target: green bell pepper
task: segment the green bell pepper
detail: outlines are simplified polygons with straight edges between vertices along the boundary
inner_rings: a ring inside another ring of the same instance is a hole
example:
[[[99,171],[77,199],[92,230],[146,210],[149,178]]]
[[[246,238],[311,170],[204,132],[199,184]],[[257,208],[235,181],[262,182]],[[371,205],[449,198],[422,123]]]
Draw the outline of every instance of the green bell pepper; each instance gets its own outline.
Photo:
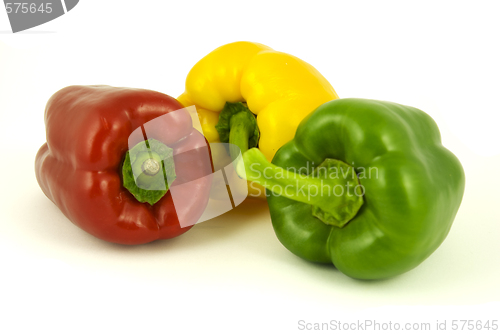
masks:
[[[258,149],[246,150],[237,166],[238,174],[265,187],[274,229],[279,240],[291,252],[309,261],[331,263],[347,276],[360,279],[380,279],[392,277],[413,269],[435,251],[448,234],[463,197],[465,182],[464,171],[458,159],[442,145],[438,127],[430,116],[418,109],[389,102],[361,99],[339,99],[322,104],[300,124],[294,138],[279,150],[270,164]]]

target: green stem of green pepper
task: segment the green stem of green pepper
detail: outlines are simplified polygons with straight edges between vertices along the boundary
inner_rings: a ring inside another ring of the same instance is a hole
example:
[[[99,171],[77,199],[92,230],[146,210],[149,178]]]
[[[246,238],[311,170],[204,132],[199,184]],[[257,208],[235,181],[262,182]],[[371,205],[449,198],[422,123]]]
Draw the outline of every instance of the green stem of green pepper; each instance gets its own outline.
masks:
[[[152,205],[161,199],[167,192],[170,184],[174,181],[176,176],[175,172],[173,156],[173,149],[154,139],[150,139],[139,143],[127,152],[125,158],[122,168],[122,172],[123,186],[141,203],[147,202]]]
[[[221,142],[230,144],[230,154],[233,161],[237,158],[239,152],[244,153],[250,148],[256,147],[258,143],[260,133],[255,116],[251,112],[245,104],[241,102],[233,103],[227,102],[219,115],[219,122],[215,127],[219,134]]]
[[[312,214],[326,224],[341,228],[354,218],[363,204],[363,197],[364,191],[352,166],[336,159],[327,159],[309,174],[301,174],[292,169],[285,169],[268,162],[264,155],[257,149],[250,149],[243,154],[243,158],[239,160],[236,168],[238,175],[248,180],[260,184],[275,195],[283,196],[289,199],[312,205]]]

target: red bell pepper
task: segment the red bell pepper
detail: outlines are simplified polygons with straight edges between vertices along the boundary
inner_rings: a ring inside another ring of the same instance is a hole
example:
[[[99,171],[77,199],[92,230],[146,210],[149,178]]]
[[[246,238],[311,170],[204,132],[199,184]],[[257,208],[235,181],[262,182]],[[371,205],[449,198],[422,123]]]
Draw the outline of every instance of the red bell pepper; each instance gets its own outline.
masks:
[[[209,150],[203,135],[193,128],[189,112],[175,112],[171,118],[160,117],[184,107],[178,101],[167,95],[149,90],[100,86],[69,86],[55,93],[48,101],[45,112],[46,136],[47,141],[40,149],[36,157],[35,166],[37,180],[45,195],[56,204],[69,220],[87,232],[103,240],[123,244],[142,244],[158,239],[166,239],[178,236],[191,228],[201,216],[208,202],[210,187],[210,178],[206,176],[212,173]],[[148,185],[174,176],[175,180],[161,190],[148,190]],[[142,168],[143,173],[137,177],[137,187],[129,174],[134,167]],[[175,203],[168,188],[179,185]],[[163,159],[170,155],[172,165]]]

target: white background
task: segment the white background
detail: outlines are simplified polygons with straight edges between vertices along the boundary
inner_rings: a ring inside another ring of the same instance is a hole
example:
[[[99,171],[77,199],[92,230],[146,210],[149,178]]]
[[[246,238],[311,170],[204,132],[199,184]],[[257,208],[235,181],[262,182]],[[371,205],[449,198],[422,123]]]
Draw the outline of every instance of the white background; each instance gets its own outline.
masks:
[[[500,138],[498,127],[500,76],[500,27],[498,2],[411,2],[257,1],[112,1],[82,0],[71,12],[53,21],[19,34],[11,34],[6,12],[0,7],[0,141],[2,147],[0,205],[0,333],[33,333],[43,331],[58,333],[120,332],[191,333],[215,330],[220,333],[299,333],[299,319],[307,322],[352,321],[370,319],[382,322],[429,322],[435,328],[436,320],[446,321],[450,333],[452,320],[500,320],[499,256],[500,252],[499,202]],[[72,225],[43,194],[35,181],[34,156],[45,140],[43,114],[46,101],[57,90],[71,84],[101,84],[147,88],[178,96],[183,90],[186,75],[194,63],[217,46],[240,40],[256,41],[311,62],[333,85],[340,97],[359,97],[387,100],[418,107],[431,115],[440,127],[444,144],[461,159],[468,180],[463,202],[448,238],[428,260],[412,271],[390,280],[371,282],[352,280],[330,267],[307,263],[288,252],[275,238],[266,202],[248,201],[230,213],[197,226],[179,238],[130,248],[100,241]]]

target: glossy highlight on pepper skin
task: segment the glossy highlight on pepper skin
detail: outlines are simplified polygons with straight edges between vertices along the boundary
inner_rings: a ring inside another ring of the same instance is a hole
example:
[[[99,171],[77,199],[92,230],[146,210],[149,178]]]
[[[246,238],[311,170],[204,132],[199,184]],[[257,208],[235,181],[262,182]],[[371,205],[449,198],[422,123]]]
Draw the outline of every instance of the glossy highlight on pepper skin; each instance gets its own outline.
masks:
[[[317,166],[327,159],[336,159],[351,164],[358,172],[366,171],[359,179],[365,190],[364,203],[355,217],[342,228],[328,225],[312,215],[311,205],[306,204],[267,192],[273,226],[277,236],[284,246],[299,257],[316,262],[331,263],[343,273],[356,279],[384,279],[404,273],[416,267],[437,249],[447,236],[459,208],[465,188],[465,175],[459,160],[441,144],[440,134],[437,126],[430,116],[418,109],[389,102],[360,99],[340,99],[323,104],[301,123],[293,140],[282,147],[275,156],[272,163],[283,168],[308,168],[312,165]]]
[[[185,92],[177,99],[185,106],[196,106],[204,134],[209,142],[219,143],[219,135],[215,127],[219,120],[219,115],[226,103],[245,102],[252,113],[256,115],[260,134],[258,147],[270,162],[279,148],[293,138],[297,127],[303,118],[323,103],[339,97],[330,84],[313,66],[298,58],[285,53],[276,51],[262,44],[249,42],[234,42],[220,47],[211,52],[194,65],[186,79]],[[254,185],[249,187],[250,194],[254,196],[259,193],[265,198],[264,188],[254,189]],[[215,157],[214,161],[223,161],[223,158]]]
[[[129,245],[146,243],[154,240],[173,238],[189,230],[192,226],[180,227],[179,220],[195,223],[204,210],[209,197],[210,179],[202,177],[211,172],[209,154],[203,135],[193,129],[189,113],[174,113],[168,124],[163,124],[159,117],[184,107],[171,96],[149,90],[103,86],[69,86],[55,93],[48,101],[45,112],[46,137],[47,141],[36,154],[35,170],[38,183],[45,194],[73,223],[92,235],[106,241]],[[140,127],[147,128],[146,135],[163,143],[173,149],[177,177],[173,184],[186,182],[188,187],[183,187],[182,202],[174,204],[170,191],[153,205],[139,202],[122,184],[121,169],[124,158],[129,148],[144,140]],[[133,135],[129,144],[129,138],[133,132],[141,134],[136,139]]]

